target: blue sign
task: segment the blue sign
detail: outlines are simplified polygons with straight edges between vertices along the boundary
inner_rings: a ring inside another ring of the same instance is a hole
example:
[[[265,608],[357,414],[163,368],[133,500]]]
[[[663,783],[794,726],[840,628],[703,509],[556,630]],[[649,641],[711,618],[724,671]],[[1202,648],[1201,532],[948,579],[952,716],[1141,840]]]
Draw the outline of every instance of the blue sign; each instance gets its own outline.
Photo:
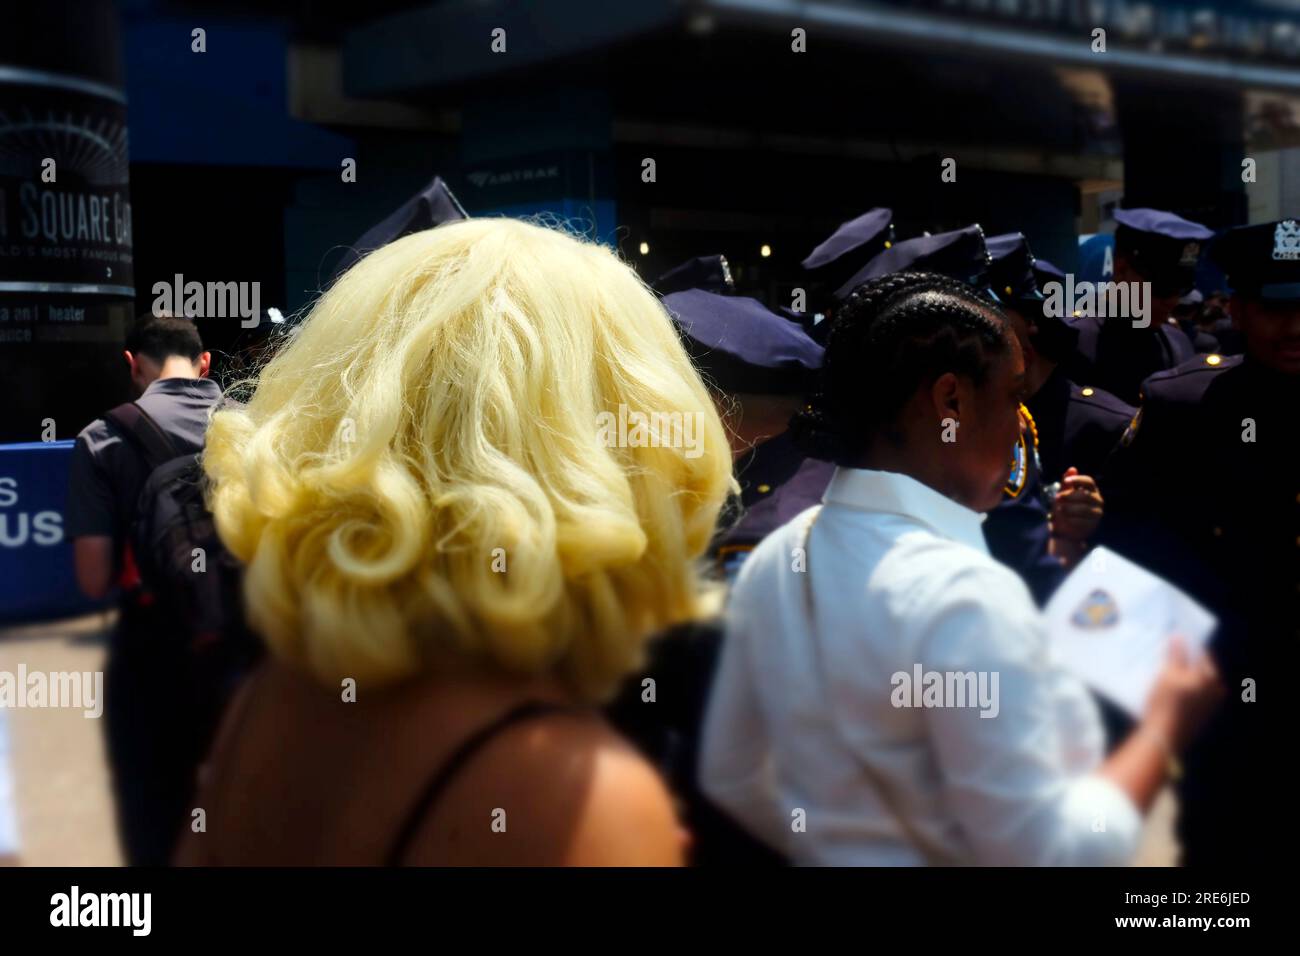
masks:
[[[104,603],[92,601],[81,595],[76,584],[71,543],[63,536],[63,517],[74,441],[0,445],[0,623],[55,619],[101,609]]]
[[[1096,234],[1089,236],[1079,236],[1078,260],[1079,264],[1076,280],[1096,283],[1107,282],[1113,280],[1114,264],[1114,236],[1110,234]]]

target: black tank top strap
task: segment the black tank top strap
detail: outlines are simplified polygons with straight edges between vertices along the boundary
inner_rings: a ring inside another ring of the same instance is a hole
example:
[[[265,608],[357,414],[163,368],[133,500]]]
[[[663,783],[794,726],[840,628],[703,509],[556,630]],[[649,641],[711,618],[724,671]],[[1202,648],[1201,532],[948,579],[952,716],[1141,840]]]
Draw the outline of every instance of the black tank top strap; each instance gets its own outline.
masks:
[[[418,830],[440,797],[463,767],[491,740],[510,727],[537,718],[554,714],[578,714],[586,712],[576,707],[538,701],[526,701],[476,731],[460,744],[456,749],[438,768],[428,781],[413,804],[387,855],[386,866],[400,866]]]

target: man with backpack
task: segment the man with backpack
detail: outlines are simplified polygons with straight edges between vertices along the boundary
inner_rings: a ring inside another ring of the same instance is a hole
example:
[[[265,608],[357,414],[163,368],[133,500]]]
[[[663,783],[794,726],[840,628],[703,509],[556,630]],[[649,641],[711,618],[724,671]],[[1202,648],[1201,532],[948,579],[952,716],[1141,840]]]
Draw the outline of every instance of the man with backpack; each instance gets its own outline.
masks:
[[[64,528],[73,542],[77,581],[82,591],[94,599],[119,588],[119,621],[110,643],[105,688],[106,738],[123,849],[131,865],[164,865],[189,811],[195,769],[208,742],[211,701],[196,693],[194,656],[197,604],[186,595],[219,586],[220,545],[207,552],[216,541],[201,501],[196,454],[202,450],[209,414],[222,393],[208,376],[211,360],[192,321],[176,316],[145,314],[127,337],[124,355],[139,399],[113,409],[80,432],[73,455]],[[197,571],[214,572],[211,578],[195,573],[192,581],[165,581],[178,546]]]

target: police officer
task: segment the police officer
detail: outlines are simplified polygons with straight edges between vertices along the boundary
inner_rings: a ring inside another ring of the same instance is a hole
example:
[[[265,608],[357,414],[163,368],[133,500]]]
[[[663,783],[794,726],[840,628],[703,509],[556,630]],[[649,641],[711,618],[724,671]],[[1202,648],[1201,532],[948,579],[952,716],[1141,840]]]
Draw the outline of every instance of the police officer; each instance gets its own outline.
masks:
[[[711,385],[730,434],[740,492],[725,508],[709,552],[719,579],[733,580],[744,560],[763,538],[794,516],[819,502],[835,468],[829,463],[803,457],[788,432],[789,419],[805,403],[805,395],[822,360],[822,349],[798,324],[772,312],[755,299],[690,288],[666,295],[663,301],[699,371]],[[695,775],[697,743],[722,634],[720,620],[705,620],[681,625],[651,647],[645,669],[630,679],[605,714],[661,770],[682,802],[682,811],[694,836],[693,857],[697,864],[721,863],[750,866],[780,864],[779,856],[739,828],[700,794]],[[678,268],[699,277],[719,276],[717,257],[702,257]],[[670,688],[653,707],[646,707],[643,681],[649,678],[659,687]]]
[[[1113,395],[1091,384],[1079,385],[1068,378],[1065,369],[1074,355],[1079,332],[1065,321],[1049,314],[1044,308],[1045,298],[1037,275],[1042,274],[1046,281],[1060,281],[1048,270],[1040,270],[1023,233],[1008,233],[987,239],[990,257],[989,276],[990,289],[1012,322],[1023,351],[1026,370],[1025,403],[1035,423],[1039,440],[1039,454],[1048,483],[1061,482],[1070,466],[1086,476],[1097,476],[1137,410]]]
[[[1116,222],[1113,282],[1137,289],[1136,283],[1150,283],[1149,315],[1144,318],[1135,315],[1073,317],[1070,322],[1079,330],[1079,352],[1085,363],[1072,371],[1077,380],[1086,380],[1129,403],[1135,403],[1142,380],[1155,372],[1173,367],[1195,354],[1192,343],[1171,318],[1179,299],[1191,290],[1203,244],[1214,235],[1207,227],[1165,211],[1141,208],[1115,211]]]
[[[679,330],[690,355],[705,378],[721,392],[718,403],[730,430],[740,495],[724,513],[712,551],[721,575],[731,580],[746,556],[764,536],[805,508],[818,502],[833,469],[829,464],[807,459],[797,450],[787,428],[790,418],[801,406],[822,358],[822,349],[799,326],[775,314],[754,299],[693,289],[667,295],[663,301]]]
[[[1231,312],[1247,346],[1243,357],[1199,356],[1145,381],[1141,408],[1109,466],[1111,505],[1106,542],[1185,589],[1220,618],[1211,645],[1229,691],[1220,715],[1186,761],[1180,828],[1186,863],[1243,862],[1260,854],[1262,812],[1255,801],[1281,783],[1266,776],[1281,758],[1264,754],[1261,743],[1267,728],[1253,696],[1253,684],[1276,687],[1281,673],[1280,656],[1293,654],[1299,634],[1297,608],[1300,585],[1300,484],[1294,456],[1300,437],[1300,222],[1288,220],[1231,229],[1214,244],[1211,254],[1232,285]]]
[[[1180,324],[1193,343],[1197,354],[1240,355],[1244,350],[1244,344],[1239,331],[1233,325],[1227,309],[1228,296],[1222,292],[1215,292],[1203,297],[1200,292],[1194,290],[1180,302],[1180,307],[1187,303],[1186,318],[1180,318]]]
[[[1025,362],[1025,408],[1037,446],[1051,512],[1046,549],[1051,560],[1021,558],[1026,580],[1039,603],[1044,605],[1064,576],[1066,568],[1082,558],[1103,517],[1104,502],[1098,476],[1136,410],[1098,387],[1078,385],[1067,377],[1065,369],[1076,355],[1078,331],[1045,308],[1044,286],[1065,279],[1060,269],[1035,258],[1023,233],[1010,233],[988,238],[990,291],[1003,307],[1020,342]],[[1041,526],[1025,522],[1026,506],[1015,512],[1008,506],[986,523],[986,535],[1003,555],[1020,540],[1024,549],[1041,548]],[[1121,710],[1099,695],[1096,700],[1112,746],[1127,738],[1132,722]]]
[[[208,376],[211,358],[191,321],[181,317],[142,315],[127,338],[125,356],[138,399],[91,423],[79,435],[73,452],[65,520],[66,534],[72,539],[77,580],[82,592],[95,599],[105,596],[115,582],[120,587],[119,620],[110,644],[106,678],[105,728],[121,835],[127,860],[134,865],[163,865],[168,862],[172,842],[185,816],[195,758],[180,715],[188,702],[177,697],[183,683],[178,677],[184,664],[180,624],[159,619],[155,606],[146,602],[128,543],[138,500],[149,473],[150,450],[142,446],[141,434],[156,435],[175,457],[202,450],[209,412],[222,393]]]
[[[1172,312],[1172,317],[1191,343],[1196,354],[1222,353],[1216,338],[1209,330],[1202,327],[1198,320],[1205,298],[1199,290],[1194,289],[1179,300]]]
[[[892,209],[877,207],[841,224],[829,237],[818,245],[801,263],[808,294],[804,323],[813,338],[821,342],[829,326],[826,321],[837,300],[836,293],[861,269],[882,252],[892,247],[895,241]],[[795,316],[778,306],[787,317]]]
[[[1245,345],[1240,330],[1236,328],[1229,314],[1228,303],[1229,298],[1226,293],[1216,290],[1205,296],[1196,320],[1198,328],[1215,340],[1217,347],[1211,350],[1223,355],[1238,355],[1244,353]]]

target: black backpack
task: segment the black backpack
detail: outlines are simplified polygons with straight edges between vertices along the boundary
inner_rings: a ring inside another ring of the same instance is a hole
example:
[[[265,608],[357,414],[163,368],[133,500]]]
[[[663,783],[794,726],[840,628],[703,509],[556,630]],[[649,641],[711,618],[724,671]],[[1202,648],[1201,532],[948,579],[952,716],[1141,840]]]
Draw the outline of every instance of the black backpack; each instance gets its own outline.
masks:
[[[752,835],[708,799],[698,783],[697,766],[707,703],[724,637],[720,620],[693,621],[676,627],[650,645],[646,667],[628,678],[618,695],[605,709],[605,717],[661,771],[678,801],[678,810],[693,835],[691,861],[694,866],[773,867],[789,865],[783,856]],[[642,680],[650,676],[664,692],[664,698],[650,705],[642,700]]]
[[[204,499],[204,476],[198,454],[179,454],[171,437],[135,402],[115,407],[106,416],[133,441],[149,472],[138,499],[127,543],[140,574],[142,591],[137,600],[156,609],[170,647],[158,650],[175,652],[189,659],[194,690],[223,698],[256,655],[257,643],[243,622],[241,592],[242,568],[221,542]]]

